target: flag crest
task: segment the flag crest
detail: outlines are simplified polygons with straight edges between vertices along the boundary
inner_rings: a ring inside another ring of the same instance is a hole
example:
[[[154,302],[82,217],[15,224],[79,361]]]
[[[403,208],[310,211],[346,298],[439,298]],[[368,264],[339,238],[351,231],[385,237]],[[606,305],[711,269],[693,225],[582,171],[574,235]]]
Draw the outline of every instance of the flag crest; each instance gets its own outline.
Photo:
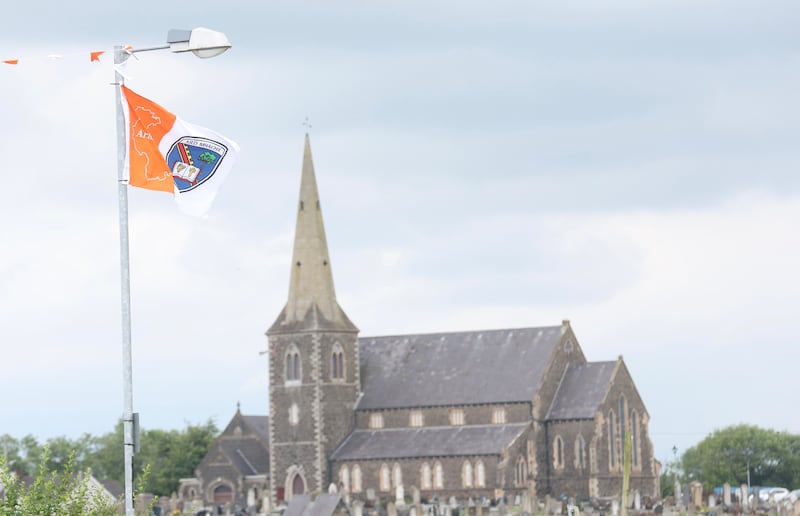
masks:
[[[158,104],[135,93],[122,84],[121,88],[128,105],[128,143],[129,185],[154,190],[172,192],[180,208],[185,212],[196,215],[206,215],[219,187],[232,167],[239,149],[236,143],[211,130],[185,122]]]

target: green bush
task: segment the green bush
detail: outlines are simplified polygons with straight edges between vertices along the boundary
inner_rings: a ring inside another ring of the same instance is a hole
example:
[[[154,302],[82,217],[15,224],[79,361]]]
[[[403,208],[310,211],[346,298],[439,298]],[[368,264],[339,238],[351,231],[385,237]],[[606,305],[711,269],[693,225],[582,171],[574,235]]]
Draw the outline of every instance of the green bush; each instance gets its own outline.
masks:
[[[61,472],[57,472],[48,465],[50,457],[49,447],[45,447],[39,463],[35,478],[31,484],[27,485],[9,470],[4,459],[0,458],[0,516],[117,516],[116,504],[96,488],[90,481],[90,471],[82,472],[76,471],[74,454],[71,455]]]

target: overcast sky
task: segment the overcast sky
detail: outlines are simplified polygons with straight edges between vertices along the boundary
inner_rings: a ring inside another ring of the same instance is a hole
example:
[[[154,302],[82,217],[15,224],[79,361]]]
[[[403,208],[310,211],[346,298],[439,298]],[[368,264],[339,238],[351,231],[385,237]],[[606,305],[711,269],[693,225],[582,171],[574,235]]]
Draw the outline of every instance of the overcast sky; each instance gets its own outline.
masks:
[[[235,47],[215,60],[153,51],[130,62],[128,86],[191,122],[217,130],[241,144],[241,157],[206,221],[180,214],[167,193],[130,190],[134,406],[144,428],[179,428],[211,418],[224,427],[240,401],[245,414],[268,413],[266,329],[275,320],[287,296],[305,117],[312,121],[311,139],[339,302],[364,335],[556,325],[569,318],[588,360],[614,360],[622,353],[648,409],[658,459],[671,461],[673,445],[682,452],[714,429],[741,422],[800,433],[794,393],[799,360],[800,226],[800,45],[797,1],[524,1],[282,2],[228,1],[52,2],[4,4],[0,60],[19,58],[18,66],[0,64],[0,398],[0,435],[73,436],[110,432],[122,411],[122,387],[113,70],[110,53],[91,64],[87,53],[125,43],[142,48],[163,43],[169,28],[211,27],[227,33]]]

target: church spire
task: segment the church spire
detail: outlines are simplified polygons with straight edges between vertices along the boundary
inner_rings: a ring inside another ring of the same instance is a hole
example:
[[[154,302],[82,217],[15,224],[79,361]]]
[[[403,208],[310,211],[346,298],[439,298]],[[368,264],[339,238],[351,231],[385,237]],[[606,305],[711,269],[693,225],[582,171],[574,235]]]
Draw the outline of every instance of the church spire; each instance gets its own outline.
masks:
[[[283,311],[267,333],[287,331],[322,329],[332,329],[357,331],[337,303],[329,257],[311,151],[309,135],[306,134],[296,226],[288,301]]]

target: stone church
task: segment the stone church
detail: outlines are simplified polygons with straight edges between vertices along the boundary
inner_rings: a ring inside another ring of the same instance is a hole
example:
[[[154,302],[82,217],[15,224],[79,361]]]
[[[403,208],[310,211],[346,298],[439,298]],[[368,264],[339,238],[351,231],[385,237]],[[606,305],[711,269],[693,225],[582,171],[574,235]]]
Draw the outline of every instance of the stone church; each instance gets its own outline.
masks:
[[[270,356],[269,367],[268,473],[271,507],[295,496],[327,492],[331,483],[350,500],[394,499],[398,492],[419,489],[421,498],[512,499],[524,493],[537,497],[567,495],[582,499],[620,496],[626,441],[630,442],[631,490],[657,497],[659,490],[658,468],[649,434],[649,415],[622,357],[612,361],[589,362],[569,322],[540,327],[364,337],[337,302],[309,139],[306,135],[288,299],[285,306],[267,332]]]

